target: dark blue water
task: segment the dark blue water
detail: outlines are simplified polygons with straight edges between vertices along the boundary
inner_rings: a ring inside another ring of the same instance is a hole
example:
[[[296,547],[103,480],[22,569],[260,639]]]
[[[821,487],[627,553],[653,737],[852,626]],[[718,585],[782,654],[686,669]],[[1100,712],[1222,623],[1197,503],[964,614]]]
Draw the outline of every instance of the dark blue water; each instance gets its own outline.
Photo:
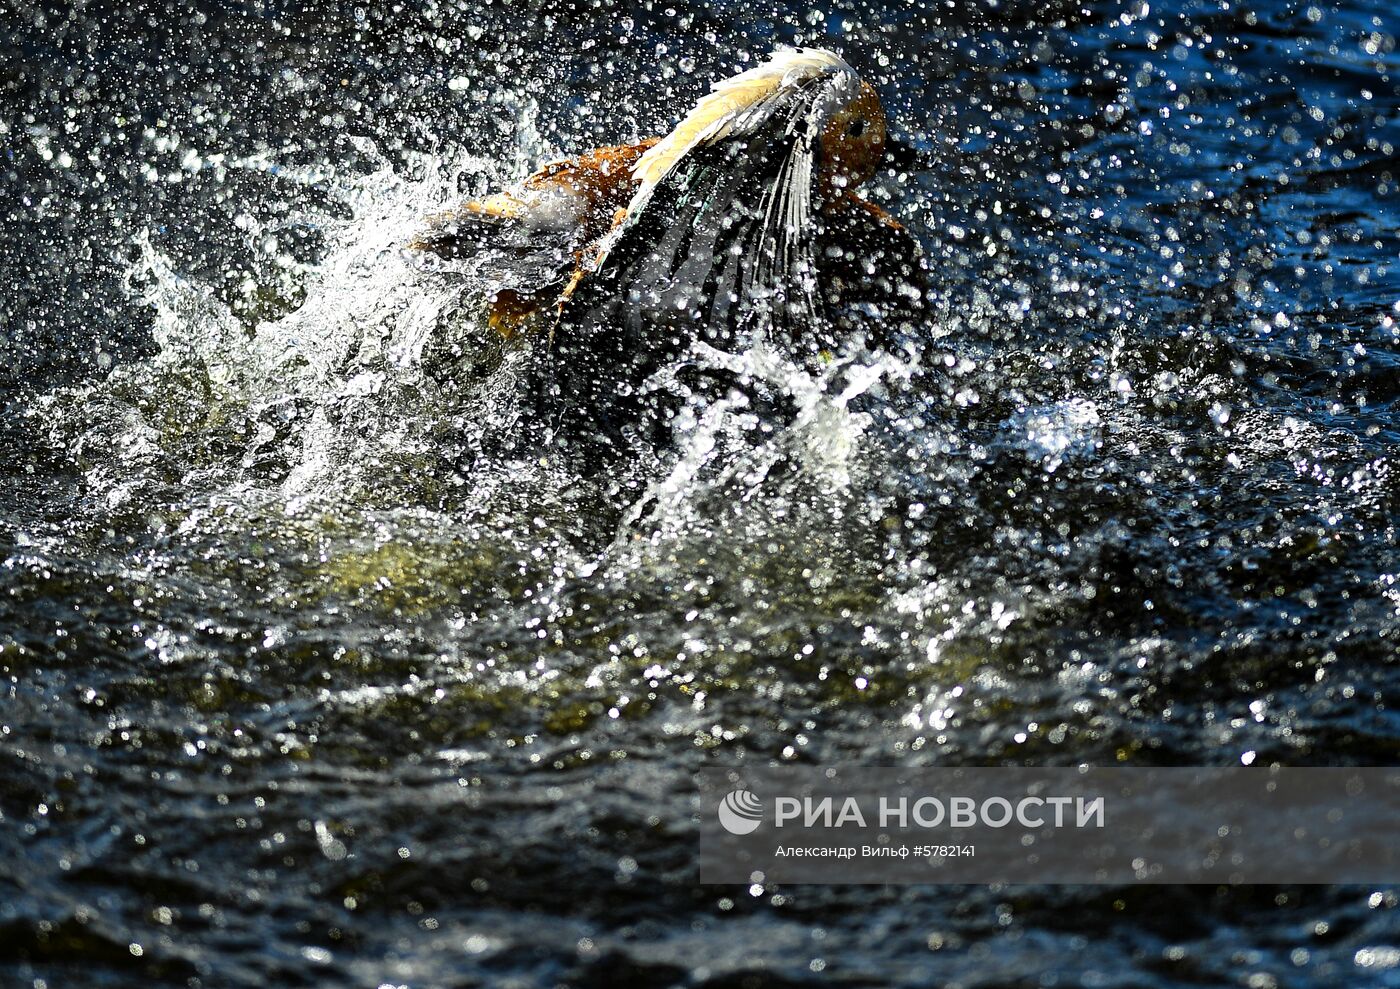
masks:
[[[1400,548],[1400,197],[1400,70],[1394,9],[1379,3],[968,4],[756,6],[267,3],[9,5],[0,11],[0,394],[0,972],[13,985],[793,986],[1400,986],[1400,920],[1392,888],[701,888],[695,872],[695,769],[740,763],[1238,765],[1394,764],[1400,756]],[[511,360],[483,335],[470,271],[423,270],[399,250],[427,214],[514,177],[551,155],[665,131],[712,80],[765,57],[775,41],[835,46],[879,88],[896,130],[926,158],[916,173],[885,172],[872,194],[919,235],[929,262],[929,310],[897,354],[851,350],[827,376],[752,351],[734,355],[782,403],[704,407],[668,448],[643,450],[603,474],[481,453],[479,436],[511,415]]]

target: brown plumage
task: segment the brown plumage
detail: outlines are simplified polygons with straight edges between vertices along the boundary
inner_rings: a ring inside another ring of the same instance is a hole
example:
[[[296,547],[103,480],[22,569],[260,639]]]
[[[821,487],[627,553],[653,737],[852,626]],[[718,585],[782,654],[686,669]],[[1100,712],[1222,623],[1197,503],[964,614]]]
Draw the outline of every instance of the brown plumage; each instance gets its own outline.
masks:
[[[518,280],[502,279],[489,290],[488,324],[506,339],[514,337],[537,313],[551,305],[558,306],[585,271],[600,239],[623,217],[637,185],[631,168],[660,138],[650,138],[634,144],[597,148],[581,155],[548,163],[511,189],[464,203],[458,208],[428,217],[428,227],[411,241],[408,247],[448,257],[468,256],[512,243],[537,262],[541,253],[567,245],[567,257],[573,263],[566,274],[557,264],[525,264]],[[545,260],[562,261],[562,255]]]

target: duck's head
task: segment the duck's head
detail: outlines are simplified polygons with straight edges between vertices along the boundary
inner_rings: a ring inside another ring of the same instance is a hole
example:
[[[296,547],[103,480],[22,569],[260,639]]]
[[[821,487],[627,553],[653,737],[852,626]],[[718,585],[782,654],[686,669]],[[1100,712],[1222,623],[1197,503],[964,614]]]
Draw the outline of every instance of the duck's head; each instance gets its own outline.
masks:
[[[886,139],[886,116],[876,91],[868,82],[861,80],[856,96],[833,114],[821,133],[821,186],[826,190],[857,186],[871,178],[877,171],[884,156]]]

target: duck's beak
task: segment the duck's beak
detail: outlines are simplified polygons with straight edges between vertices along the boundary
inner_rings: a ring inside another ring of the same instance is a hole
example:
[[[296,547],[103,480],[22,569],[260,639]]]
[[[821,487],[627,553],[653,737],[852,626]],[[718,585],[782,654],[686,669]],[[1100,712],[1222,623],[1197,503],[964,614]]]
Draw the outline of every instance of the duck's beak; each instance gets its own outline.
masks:
[[[906,172],[914,172],[927,171],[933,167],[934,161],[931,152],[915,145],[908,139],[894,134],[887,134],[885,142],[885,154],[883,167]]]

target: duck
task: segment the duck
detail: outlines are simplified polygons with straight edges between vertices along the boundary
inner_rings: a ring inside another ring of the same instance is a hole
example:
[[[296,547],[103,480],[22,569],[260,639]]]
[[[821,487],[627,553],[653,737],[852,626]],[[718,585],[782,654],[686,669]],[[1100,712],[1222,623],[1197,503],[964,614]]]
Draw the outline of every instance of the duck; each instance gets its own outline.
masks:
[[[755,334],[781,340],[810,359],[828,355],[853,314],[882,331],[909,317],[920,295],[921,252],[917,240],[889,212],[857,191],[879,171],[890,143],[887,118],[876,89],[835,52],[815,47],[780,48],[763,62],[715,83],[668,133],[627,144],[601,147],[545,165],[515,185],[431,217],[408,247],[451,260],[466,258],[487,287],[487,324],[505,341],[525,336],[543,339],[538,387],[550,396],[552,421],[575,420],[615,437],[618,417],[636,416],[643,384],[665,361],[698,340],[722,348]]]

